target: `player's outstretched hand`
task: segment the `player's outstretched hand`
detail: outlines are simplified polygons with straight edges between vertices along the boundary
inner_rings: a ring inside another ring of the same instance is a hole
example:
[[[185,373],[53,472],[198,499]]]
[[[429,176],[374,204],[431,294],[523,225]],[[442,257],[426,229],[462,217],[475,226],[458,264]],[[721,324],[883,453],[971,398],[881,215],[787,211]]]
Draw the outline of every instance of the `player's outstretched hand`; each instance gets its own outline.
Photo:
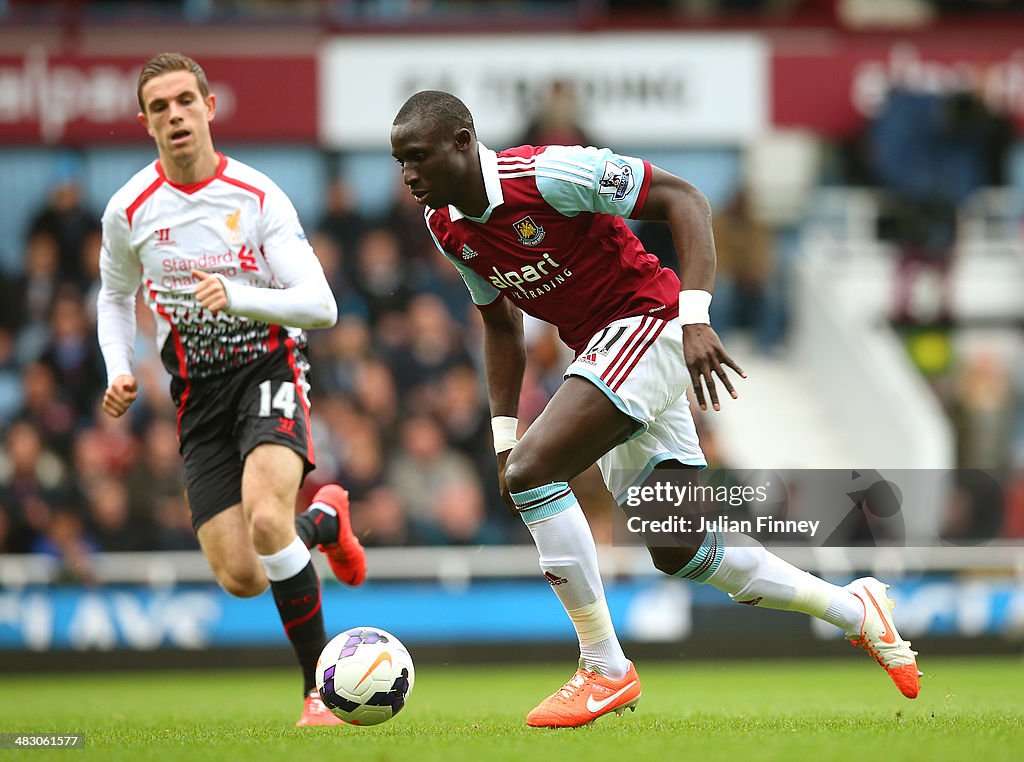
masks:
[[[726,373],[723,366],[728,366],[741,377],[746,378],[747,374],[725,351],[716,332],[707,324],[696,323],[684,325],[683,330],[684,359],[690,374],[696,399],[702,410],[707,410],[707,405],[704,388],[705,383],[714,410],[719,411],[720,406],[714,377],[716,374],[734,400],[738,395]]]
[[[138,386],[135,377],[131,375],[119,375],[112,380],[104,395],[102,405],[103,410],[109,415],[116,418],[121,416],[127,411],[138,395]]]
[[[228,304],[228,298],[224,284],[221,279],[209,273],[193,269],[192,276],[198,281],[195,291],[195,296],[203,307],[215,313],[226,308]]]

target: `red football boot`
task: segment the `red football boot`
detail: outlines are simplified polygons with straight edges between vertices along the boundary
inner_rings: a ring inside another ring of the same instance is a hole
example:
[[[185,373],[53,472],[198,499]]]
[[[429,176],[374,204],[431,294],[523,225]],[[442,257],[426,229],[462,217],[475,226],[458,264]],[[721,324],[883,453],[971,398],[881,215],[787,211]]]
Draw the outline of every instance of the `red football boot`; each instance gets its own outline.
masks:
[[[349,586],[357,586],[362,584],[366,577],[366,559],[364,550],[351,528],[349,509],[349,496],[348,491],[336,484],[329,484],[320,488],[315,495],[311,507],[319,502],[333,509],[337,513],[338,535],[335,543],[318,545],[320,551],[324,553],[334,574],[338,580]]]

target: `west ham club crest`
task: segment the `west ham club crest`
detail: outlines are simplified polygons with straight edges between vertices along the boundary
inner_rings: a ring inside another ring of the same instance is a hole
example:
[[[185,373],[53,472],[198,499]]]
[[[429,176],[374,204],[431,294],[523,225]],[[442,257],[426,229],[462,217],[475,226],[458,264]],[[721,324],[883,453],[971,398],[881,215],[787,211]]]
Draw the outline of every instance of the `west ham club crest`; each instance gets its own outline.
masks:
[[[521,244],[528,247],[533,247],[538,245],[544,240],[546,233],[543,227],[534,222],[531,216],[526,216],[513,224],[513,227],[517,233]]]

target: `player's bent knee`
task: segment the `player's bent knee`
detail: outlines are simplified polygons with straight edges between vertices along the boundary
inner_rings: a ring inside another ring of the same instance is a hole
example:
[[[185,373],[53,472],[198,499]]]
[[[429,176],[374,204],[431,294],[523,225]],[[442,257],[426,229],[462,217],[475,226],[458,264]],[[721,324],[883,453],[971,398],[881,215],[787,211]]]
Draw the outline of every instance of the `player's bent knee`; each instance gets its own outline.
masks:
[[[269,584],[264,574],[258,569],[250,570],[221,570],[216,572],[218,583],[228,594],[238,598],[251,598],[259,595],[266,590]]]
[[[515,449],[506,464],[505,475],[505,483],[510,494],[521,492],[541,486],[559,480],[556,475],[543,468],[535,459],[531,459],[529,455],[523,456],[517,456]]]
[[[281,540],[290,534],[294,525],[294,518],[273,501],[261,502],[251,508],[249,514],[249,533],[254,545],[257,549],[262,548],[272,548],[281,544]]]

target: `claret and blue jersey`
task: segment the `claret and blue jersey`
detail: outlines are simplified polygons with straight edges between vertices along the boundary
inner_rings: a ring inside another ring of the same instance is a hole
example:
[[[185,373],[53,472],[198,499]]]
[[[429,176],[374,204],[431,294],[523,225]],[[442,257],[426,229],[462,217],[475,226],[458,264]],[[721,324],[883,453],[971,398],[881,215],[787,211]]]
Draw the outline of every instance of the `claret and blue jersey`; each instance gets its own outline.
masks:
[[[439,249],[460,271],[476,304],[483,308],[506,297],[528,314],[557,326],[563,341],[578,354],[592,336],[616,319],[637,315],[651,315],[668,320],[678,315],[679,278],[647,252],[622,218],[635,217],[642,211],[652,179],[650,163],[594,147],[522,146],[496,153],[480,145],[479,153],[489,205],[481,218],[468,217],[453,206],[425,212],[427,225]]]

